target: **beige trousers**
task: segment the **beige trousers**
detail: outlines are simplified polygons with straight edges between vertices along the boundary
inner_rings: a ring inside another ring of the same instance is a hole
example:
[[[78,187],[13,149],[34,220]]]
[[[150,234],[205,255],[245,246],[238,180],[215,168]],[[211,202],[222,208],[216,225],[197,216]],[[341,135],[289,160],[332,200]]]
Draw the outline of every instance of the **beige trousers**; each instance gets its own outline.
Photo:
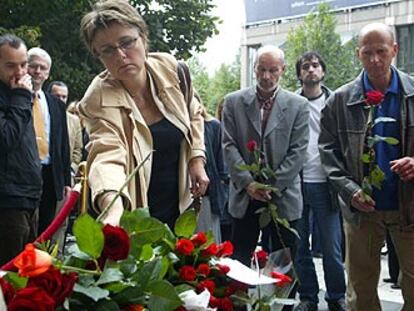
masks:
[[[386,235],[386,228],[388,228],[396,250],[399,261],[401,272],[401,285],[404,304],[402,311],[414,311],[414,228],[401,230],[399,223],[399,211],[377,211],[372,213],[364,213],[361,217],[361,221],[360,226],[356,226],[345,221],[346,249],[346,267],[348,274],[347,300],[349,311],[377,311],[381,310],[380,302],[377,289],[380,275],[380,261],[381,251]]]

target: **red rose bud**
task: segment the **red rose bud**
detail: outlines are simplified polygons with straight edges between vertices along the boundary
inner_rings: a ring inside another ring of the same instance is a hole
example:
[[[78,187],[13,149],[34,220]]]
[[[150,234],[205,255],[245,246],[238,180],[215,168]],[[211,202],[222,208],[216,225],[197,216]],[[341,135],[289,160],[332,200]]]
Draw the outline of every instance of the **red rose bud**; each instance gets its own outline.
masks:
[[[187,265],[182,267],[181,267],[179,271],[180,278],[185,281],[192,281],[196,279],[196,270],[191,266]]]
[[[365,103],[369,106],[377,106],[382,102],[384,98],[384,94],[378,91],[374,90],[373,90],[366,93],[366,98]]]
[[[254,261],[256,256],[258,261],[259,267],[260,269],[264,268],[267,262],[268,258],[268,254],[267,252],[263,250],[256,251],[258,252],[253,253],[253,257]]]
[[[218,246],[214,243],[213,243],[210,245],[205,249],[203,249],[201,253],[203,257],[208,257],[215,256],[217,254],[218,250]]]
[[[62,275],[61,271],[52,266],[46,272],[42,274],[35,277],[30,278],[28,282],[27,287],[35,287],[44,289],[48,294],[55,302],[55,306],[56,308],[62,305],[65,299],[71,295],[73,291],[73,287],[78,279],[78,275],[73,272],[65,274],[64,272]]]
[[[39,250],[35,248],[33,244],[30,243],[25,246],[24,252],[23,250],[13,261],[14,265],[18,268],[18,272],[20,276],[27,277],[33,277],[41,274],[48,270],[51,265],[53,259],[51,255],[44,251]]]
[[[215,297],[211,295],[210,298],[209,302],[209,306],[212,308],[219,308],[220,304],[220,299]]]
[[[230,241],[226,241],[222,243],[221,243],[218,248],[217,256],[219,257],[223,257],[230,256],[233,254],[234,248],[231,242]]]
[[[196,289],[197,293],[201,293],[202,292],[206,289],[210,292],[211,295],[213,295],[215,290],[215,285],[214,281],[210,280],[203,280],[198,284],[196,285]]]
[[[127,258],[129,252],[130,246],[130,240],[127,232],[123,228],[107,224],[103,227],[104,239],[104,244],[103,255],[107,258],[115,261],[120,260]]]
[[[258,145],[256,141],[254,140],[250,140],[248,141],[246,146],[248,151],[250,152],[254,152],[258,147]]]
[[[190,240],[186,239],[181,239],[177,241],[176,246],[176,251],[180,253],[187,256],[191,254],[192,253],[194,249],[194,245]]]
[[[210,268],[208,264],[203,263],[199,265],[197,269],[198,274],[202,275],[206,277],[210,274]]]
[[[225,298],[221,298],[220,301],[219,306],[219,310],[226,311],[233,311],[233,304],[230,298],[226,297]]]
[[[135,305],[130,305],[124,308],[123,311],[144,311],[144,307],[142,305],[138,304],[133,304]]]
[[[288,276],[284,274],[275,271],[271,272],[271,278],[276,278],[278,279],[275,283],[277,286],[282,287],[286,285],[291,283],[292,281],[291,277]]]
[[[225,275],[230,271],[230,267],[229,267],[226,265],[221,264],[217,264],[216,266],[221,274]]]
[[[206,234],[203,232],[199,232],[197,233],[191,237],[191,241],[193,242],[195,246],[200,246],[206,243],[208,239],[207,238]]]

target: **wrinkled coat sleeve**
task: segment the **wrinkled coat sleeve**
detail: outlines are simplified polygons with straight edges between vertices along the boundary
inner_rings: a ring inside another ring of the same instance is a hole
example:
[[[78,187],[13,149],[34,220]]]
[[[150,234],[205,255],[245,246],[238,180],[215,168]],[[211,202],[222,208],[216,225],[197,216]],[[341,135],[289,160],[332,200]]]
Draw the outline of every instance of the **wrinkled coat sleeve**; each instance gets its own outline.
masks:
[[[338,132],[337,117],[338,113],[342,113],[337,108],[346,104],[342,102],[339,102],[335,93],[333,93],[328,99],[326,105],[321,114],[321,132],[319,138],[319,146],[321,161],[324,169],[327,173],[329,179],[335,190],[339,194],[346,204],[346,206],[350,206],[351,201],[353,194],[361,188],[353,179],[350,173],[347,171],[345,161],[341,147]]]

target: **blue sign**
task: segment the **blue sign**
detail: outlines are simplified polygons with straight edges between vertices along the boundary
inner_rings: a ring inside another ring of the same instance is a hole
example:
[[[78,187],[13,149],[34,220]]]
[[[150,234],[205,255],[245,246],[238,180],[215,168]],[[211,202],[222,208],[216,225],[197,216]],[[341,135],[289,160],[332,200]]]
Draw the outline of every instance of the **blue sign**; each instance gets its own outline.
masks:
[[[345,8],[358,7],[384,3],[393,1],[357,0],[244,0],[246,13],[246,22],[248,24],[285,18],[287,17],[304,15],[315,9],[320,3],[328,3],[333,10]],[[398,1],[400,0],[393,0]]]

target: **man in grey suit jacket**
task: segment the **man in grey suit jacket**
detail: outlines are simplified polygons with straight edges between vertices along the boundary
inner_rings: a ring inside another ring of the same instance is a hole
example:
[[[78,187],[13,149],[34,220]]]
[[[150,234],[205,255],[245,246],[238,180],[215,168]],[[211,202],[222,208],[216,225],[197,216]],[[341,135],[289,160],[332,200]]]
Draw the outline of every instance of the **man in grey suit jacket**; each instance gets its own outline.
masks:
[[[302,198],[299,174],[304,162],[308,140],[308,116],[307,99],[283,89],[279,85],[279,80],[285,70],[284,55],[282,50],[273,46],[265,46],[258,50],[254,66],[257,83],[256,87],[248,88],[226,95],[223,112],[223,120],[224,132],[223,136],[224,154],[230,173],[229,213],[235,218],[232,239],[235,248],[234,257],[249,266],[251,255],[256,246],[260,230],[259,223],[259,215],[254,212],[258,209],[266,205],[268,201],[274,202],[278,207],[279,216],[288,220],[293,228],[302,214]],[[275,180],[270,183],[281,191],[278,195],[259,188],[251,173],[237,169],[237,165],[244,164],[250,164],[254,161],[252,154],[247,150],[246,145],[249,140],[255,140],[264,155],[264,159],[277,175]],[[296,237],[288,230],[280,226],[283,241],[286,246],[291,248],[291,254],[295,254]],[[268,225],[272,242],[272,251],[283,247],[273,223]]]

